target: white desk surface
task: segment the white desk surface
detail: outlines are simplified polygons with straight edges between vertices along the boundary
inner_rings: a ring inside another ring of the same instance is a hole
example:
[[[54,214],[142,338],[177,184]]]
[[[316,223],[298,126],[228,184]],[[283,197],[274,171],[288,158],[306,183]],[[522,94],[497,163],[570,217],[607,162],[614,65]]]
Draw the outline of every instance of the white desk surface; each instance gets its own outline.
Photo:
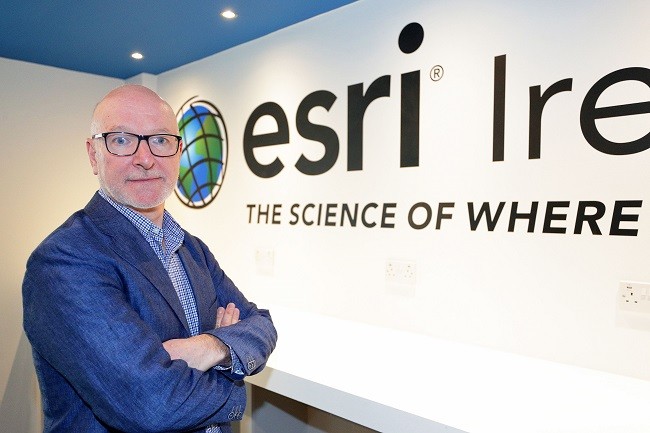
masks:
[[[435,433],[439,432],[508,433],[650,433],[650,382],[492,350],[399,331],[273,306],[270,310],[279,335],[277,347],[263,372],[246,380],[253,384],[382,432]],[[394,359],[396,342],[404,349],[404,359]]]

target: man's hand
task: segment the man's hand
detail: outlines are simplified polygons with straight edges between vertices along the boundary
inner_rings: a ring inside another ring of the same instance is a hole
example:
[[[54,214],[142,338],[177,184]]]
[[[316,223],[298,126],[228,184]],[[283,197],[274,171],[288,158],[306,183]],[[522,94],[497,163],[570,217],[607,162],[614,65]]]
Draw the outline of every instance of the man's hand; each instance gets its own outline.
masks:
[[[202,371],[206,371],[214,366],[222,363],[226,360],[230,361],[230,355],[228,347],[222,342],[214,336],[207,334],[202,334],[182,339],[172,339],[164,342],[163,346],[170,356],[172,360],[181,359],[187,362],[190,367],[195,368]]]
[[[237,323],[239,320],[240,311],[236,307],[234,303],[229,303],[226,308],[218,307],[217,312],[216,324],[216,328],[227,326]]]
[[[214,366],[219,365],[226,367],[231,364],[230,353],[228,348],[220,339],[208,334],[202,334],[182,339],[172,339],[164,342],[163,346],[170,356],[172,360],[181,359],[187,362],[188,366],[202,371],[206,371]],[[216,328],[232,325],[238,322],[240,312],[233,303],[229,303],[226,308],[220,307],[217,309]]]

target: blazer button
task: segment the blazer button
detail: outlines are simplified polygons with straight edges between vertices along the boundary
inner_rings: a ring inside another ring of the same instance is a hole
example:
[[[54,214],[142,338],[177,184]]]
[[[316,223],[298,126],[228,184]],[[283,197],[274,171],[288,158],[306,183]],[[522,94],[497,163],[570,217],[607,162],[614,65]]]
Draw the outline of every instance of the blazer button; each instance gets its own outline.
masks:
[[[241,407],[242,406],[235,406],[231,411],[228,416],[229,421],[237,420],[241,420],[243,417],[243,411]]]

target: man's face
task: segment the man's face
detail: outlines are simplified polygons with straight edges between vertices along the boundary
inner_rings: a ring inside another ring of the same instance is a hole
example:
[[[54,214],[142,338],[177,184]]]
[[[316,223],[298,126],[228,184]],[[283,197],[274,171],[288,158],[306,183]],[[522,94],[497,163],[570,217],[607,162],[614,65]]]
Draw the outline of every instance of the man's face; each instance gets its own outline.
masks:
[[[144,140],[140,142],[137,152],[130,156],[116,156],[109,153],[102,138],[87,140],[86,144],[93,172],[98,176],[101,187],[113,200],[141,212],[162,211],[166,198],[172,193],[179,174],[180,150],[172,157],[159,157],[152,155],[147,144]],[[93,123],[98,130],[92,133],[115,131],[145,135],[161,133],[178,135],[178,129],[173,111],[154,94],[144,89],[138,87],[121,89],[105,98],[97,107],[94,114]]]

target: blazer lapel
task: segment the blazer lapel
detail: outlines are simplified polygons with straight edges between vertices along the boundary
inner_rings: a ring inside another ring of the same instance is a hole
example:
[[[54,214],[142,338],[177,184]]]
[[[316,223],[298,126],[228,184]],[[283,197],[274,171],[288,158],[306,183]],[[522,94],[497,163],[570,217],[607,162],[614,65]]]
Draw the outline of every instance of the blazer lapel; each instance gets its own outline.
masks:
[[[215,328],[216,320],[216,292],[210,275],[206,267],[199,266],[200,261],[193,258],[192,253],[188,248],[187,237],[186,240],[178,251],[179,255],[189,279],[194,295],[200,323],[200,332]]]
[[[184,310],[167,272],[152,248],[133,224],[109,203],[96,193],[84,210],[96,225],[99,230],[111,239],[110,246],[122,259],[131,264],[146,277],[155,289],[161,294],[185,328],[188,334],[191,334]]]

